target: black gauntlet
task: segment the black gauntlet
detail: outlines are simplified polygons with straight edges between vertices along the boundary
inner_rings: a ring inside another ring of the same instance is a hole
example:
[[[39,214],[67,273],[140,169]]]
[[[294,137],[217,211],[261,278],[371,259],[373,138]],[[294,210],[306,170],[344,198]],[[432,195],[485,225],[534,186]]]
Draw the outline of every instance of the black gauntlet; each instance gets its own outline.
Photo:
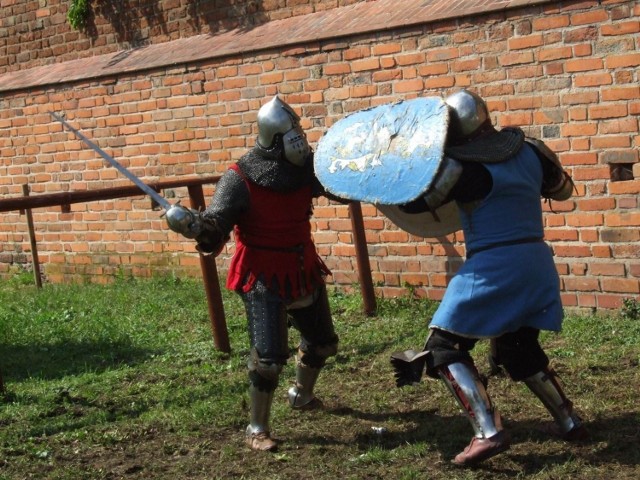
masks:
[[[229,235],[222,231],[215,220],[204,220],[204,230],[196,238],[197,245],[196,248],[202,255],[212,255],[216,256],[220,254],[224,246],[229,239]]]

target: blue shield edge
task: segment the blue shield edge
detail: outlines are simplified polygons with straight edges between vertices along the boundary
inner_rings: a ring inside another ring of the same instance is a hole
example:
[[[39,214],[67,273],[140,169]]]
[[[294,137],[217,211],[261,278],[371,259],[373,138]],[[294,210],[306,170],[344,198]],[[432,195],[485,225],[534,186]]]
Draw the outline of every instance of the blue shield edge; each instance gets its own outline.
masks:
[[[375,107],[350,114],[334,124],[319,141],[314,157],[315,174],[327,191],[344,199],[376,204],[393,205],[403,204],[415,199],[428,189],[437,173],[444,154],[444,146],[449,118],[447,106],[440,97],[424,97]]]
[[[452,201],[445,204],[437,208],[434,215],[430,212],[411,214],[404,212],[396,205],[376,205],[377,209],[394,224],[401,229],[411,234],[425,238],[432,238],[445,236],[462,229],[461,221],[456,203]]]

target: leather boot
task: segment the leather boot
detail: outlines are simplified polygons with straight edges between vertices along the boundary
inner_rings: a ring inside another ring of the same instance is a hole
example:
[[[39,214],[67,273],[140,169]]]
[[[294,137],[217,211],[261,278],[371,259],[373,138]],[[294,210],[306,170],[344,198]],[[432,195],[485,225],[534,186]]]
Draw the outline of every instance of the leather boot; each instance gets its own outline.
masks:
[[[464,451],[458,454],[452,462],[459,466],[470,466],[475,465],[483,461],[509,449],[509,442],[506,434],[503,430],[488,438],[473,437],[471,441]]]

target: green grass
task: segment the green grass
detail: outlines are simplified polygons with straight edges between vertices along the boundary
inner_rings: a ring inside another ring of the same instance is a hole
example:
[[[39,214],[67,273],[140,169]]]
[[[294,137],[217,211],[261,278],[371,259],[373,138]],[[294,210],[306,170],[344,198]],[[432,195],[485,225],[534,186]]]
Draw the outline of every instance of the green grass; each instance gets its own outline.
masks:
[[[293,360],[285,367],[273,406],[272,433],[283,442],[277,454],[260,454],[244,448],[243,431],[248,421],[246,359],[248,344],[243,306],[237,296],[223,291],[226,319],[232,351],[228,356],[215,350],[203,287],[198,280],[173,278],[146,280],[120,278],[112,285],[46,285],[39,291],[28,278],[18,277],[0,283],[0,365],[6,389],[0,396],[0,479],[248,479],[462,479],[515,478],[558,479],[639,478],[640,407],[638,403],[640,344],[638,305],[631,299],[620,312],[598,315],[569,315],[562,335],[544,333],[541,339],[572,400],[589,425],[594,440],[585,445],[571,445],[549,437],[537,429],[549,416],[523,385],[499,376],[490,378],[489,390],[513,438],[512,450],[471,471],[452,468],[449,460],[470,441],[471,429],[442,384],[428,379],[413,387],[395,388],[389,358],[391,352],[423,346],[428,322],[437,304],[412,298],[378,300],[378,314],[372,317],[363,314],[360,297],[332,291],[330,297],[336,328],[341,340],[339,354],[328,362],[316,388],[326,407],[321,412],[292,412],[285,401],[286,391],[294,375]],[[488,371],[486,342],[481,342],[474,352],[480,371]],[[298,336],[291,330],[290,347],[294,353]],[[379,435],[373,427],[385,428]]]

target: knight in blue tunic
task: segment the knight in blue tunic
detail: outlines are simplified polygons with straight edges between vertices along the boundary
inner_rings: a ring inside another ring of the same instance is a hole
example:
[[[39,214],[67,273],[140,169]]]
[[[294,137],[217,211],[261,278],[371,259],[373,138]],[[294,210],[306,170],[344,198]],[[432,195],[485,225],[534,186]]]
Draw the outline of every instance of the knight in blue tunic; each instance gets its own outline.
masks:
[[[466,243],[467,259],[450,283],[429,327],[430,332],[423,352],[419,354],[429,376],[442,379],[468,416],[475,433],[469,445],[455,457],[454,463],[463,466],[473,465],[508,449],[510,442],[470,354],[477,341],[484,338],[492,339],[496,363],[501,364],[513,381],[523,381],[542,402],[554,418],[556,431],[564,440],[584,440],[589,434],[563,391],[538,340],[540,330],[560,331],[563,317],[558,276],[550,249],[544,241],[541,198],[565,200],[572,195],[573,184],[556,157],[541,141],[527,138],[520,128],[507,128],[497,131],[492,125],[485,102],[473,92],[462,90],[446,98],[450,116],[445,159],[433,184],[425,195],[403,207],[406,212],[433,211],[443,203],[455,201],[458,207]]]

